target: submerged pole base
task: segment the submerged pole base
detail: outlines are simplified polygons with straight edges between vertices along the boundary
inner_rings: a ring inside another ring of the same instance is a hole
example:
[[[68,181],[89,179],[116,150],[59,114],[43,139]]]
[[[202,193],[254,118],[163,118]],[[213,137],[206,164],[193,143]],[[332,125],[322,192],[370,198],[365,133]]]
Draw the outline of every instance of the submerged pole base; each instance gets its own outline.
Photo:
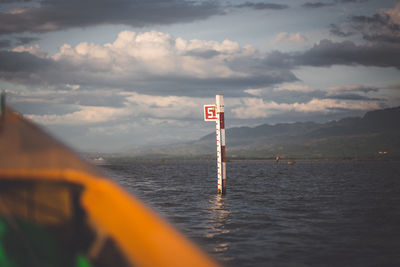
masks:
[[[219,195],[225,195],[226,193],[226,187],[221,187],[223,188],[218,188],[218,190],[217,190]]]

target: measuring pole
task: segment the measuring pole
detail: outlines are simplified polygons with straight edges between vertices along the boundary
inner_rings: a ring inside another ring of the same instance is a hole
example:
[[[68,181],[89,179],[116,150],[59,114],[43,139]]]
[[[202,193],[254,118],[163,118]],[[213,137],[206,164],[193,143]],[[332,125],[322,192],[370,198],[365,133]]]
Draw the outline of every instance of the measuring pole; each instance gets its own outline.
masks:
[[[216,105],[204,105],[204,121],[216,121],[216,132],[217,154],[217,188],[219,194],[226,194],[226,167],[225,144],[225,133],[224,110],[224,106],[223,95],[216,95]]]
[[[217,117],[216,124],[216,130],[217,152],[217,168],[218,178],[217,182],[218,186],[218,194],[226,194],[226,169],[225,138],[225,134],[224,111],[224,106],[223,95],[216,95],[216,113]]]

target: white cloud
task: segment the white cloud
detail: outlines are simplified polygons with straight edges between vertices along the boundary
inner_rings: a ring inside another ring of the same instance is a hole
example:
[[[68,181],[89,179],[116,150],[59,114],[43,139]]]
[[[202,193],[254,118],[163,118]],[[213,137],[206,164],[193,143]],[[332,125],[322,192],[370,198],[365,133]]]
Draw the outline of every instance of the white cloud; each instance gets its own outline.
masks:
[[[78,90],[80,87],[80,85],[76,84],[66,84],[65,86],[70,89],[74,90]]]
[[[155,96],[140,94],[133,92],[126,92],[120,94],[125,96],[127,101],[126,105],[135,110],[134,114],[139,117],[144,116],[148,117],[163,118],[170,118],[177,119],[199,117],[201,113],[203,104],[205,100],[201,98],[182,97],[174,96]]]
[[[122,115],[123,116],[129,115],[129,110],[121,108],[100,107],[90,106],[79,106],[80,110],[70,113],[60,115],[54,114],[36,115],[28,114],[24,116],[36,122],[47,125],[81,125],[105,122],[112,120],[120,119]]]
[[[391,22],[395,24],[400,24],[400,3],[398,3],[394,9],[390,9],[384,12],[390,16],[390,18]]]
[[[22,46],[18,46],[12,49],[11,51],[16,52],[27,52],[41,58],[45,58],[47,55],[40,47],[40,46],[36,44],[37,45],[31,46],[26,46],[28,47]]]
[[[295,75],[288,69],[279,69],[272,67],[264,60],[266,55],[249,45],[242,46],[235,42],[228,40],[220,41],[209,41],[196,39],[188,40],[165,33],[153,31],[140,33],[128,31],[121,31],[113,43],[100,44],[83,42],[76,45],[66,44],[62,45],[56,53],[50,56],[45,56],[38,45],[27,47],[21,46],[14,49],[15,52],[26,52],[40,56],[44,60],[18,55],[23,63],[16,66],[25,70],[26,63],[34,63],[38,66],[18,74],[4,75],[5,79],[34,88],[53,87],[58,90],[68,88],[67,84],[79,84],[81,88],[111,88],[148,94],[169,95],[192,95],[203,96],[220,89],[224,92],[271,85],[296,80]]]
[[[249,74],[233,70],[226,63],[238,58],[252,56],[256,53],[255,49],[250,46],[240,47],[238,43],[227,40],[221,42],[197,40],[192,40],[188,41],[181,38],[175,38],[168,34],[154,31],[141,33],[137,33],[129,31],[124,31],[119,33],[117,39],[112,43],[101,45],[86,42],[80,43],[74,47],[68,44],[64,44],[56,54],[51,57],[56,61],[66,61],[78,67],[84,67],[86,71],[94,72],[99,71],[107,72],[108,77],[115,78],[123,76],[141,78],[143,74],[160,75],[170,75],[203,78],[208,78],[212,77],[216,78],[249,76]],[[201,56],[203,55],[212,52],[211,56]]]
[[[386,86],[385,87],[389,89],[393,89],[397,90],[400,89],[400,83],[392,83],[394,84],[390,84]]]
[[[291,34],[286,32],[282,32],[278,34],[277,34],[275,38],[270,42],[273,44],[277,44],[285,42],[296,43],[303,43],[308,40],[307,39],[305,36],[299,33]]]
[[[327,114],[336,112],[335,109],[364,110],[380,109],[379,102],[365,101],[339,100],[331,99],[313,99],[305,103],[294,103],[290,104],[286,103],[279,103],[272,101],[265,102],[262,98],[243,98],[240,107],[238,107],[231,110],[235,118],[242,119],[246,119],[267,118],[273,115],[290,112],[315,113]]]
[[[285,83],[277,87],[274,87],[273,91],[282,91],[286,90],[289,91],[306,92],[310,92],[315,90],[315,89],[308,86],[304,84],[290,83]]]
[[[285,91],[302,92],[306,93],[315,91],[315,89],[306,85],[297,83],[284,83],[281,85],[276,87],[270,88],[260,88],[248,89],[244,90],[244,92],[254,96],[258,96],[258,97],[271,95],[270,94],[271,90],[275,92]]]
[[[14,8],[8,11],[10,12],[7,13],[14,15],[22,14],[30,10],[27,8]]]
[[[264,91],[264,89],[247,89],[245,90],[244,91],[244,92],[249,94],[251,95],[258,96],[262,96]]]
[[[77,125],[102,124],[115,123],[119,121],[132,121],[145,118],[149,118],[175,121],[197,118],[201,119],[202,105],[213,100],[205,98],[198,98],[171,96],[155,96],[130,92],[109,92],[100,90],[96,91],[83,91],[79,90],[72,93],[67,91],[57,92],[33,92],[21,94],[12,94],[11,102],[16,104],[25,103],[31,103],[39,106],[41,103],[52,104],[60,109],[65,108],[65,112],[61,114],[47,110],[46,114],[25,113],[24,116],[41,124],[48,125]],[[88,105],[90,97],[101,94],[105,99],[104,103],[118,99],[122,99],[122,105],[113,107],[96,105]],[[87,104],[80,104],[82,102]]]

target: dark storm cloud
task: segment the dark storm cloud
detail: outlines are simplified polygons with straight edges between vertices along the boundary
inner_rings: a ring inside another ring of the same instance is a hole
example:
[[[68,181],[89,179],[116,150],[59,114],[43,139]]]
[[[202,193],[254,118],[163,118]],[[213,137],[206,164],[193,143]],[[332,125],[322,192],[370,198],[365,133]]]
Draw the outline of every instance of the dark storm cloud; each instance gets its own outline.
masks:
[[[7,48],[11,46],[11,41],[6,39],[1,39],[0,42],[0,48]]]
[[[338,42],[334,42],[324,39],[307,51],[300,54],[289,56],[284,54],[281,56],[283,64],[286,57],[294,65],[322,66],[343,65],[358,65],[384,67],[394,67],[400,69],[400,46],[396,45],[381,44],[367,45],[357,45],[350,41]]]
[[[20,52],[0,51],[0,77],[1,79],[4,73],[30,72],[34,72],[46,69],[48,69],[54,65],[52,60],[40,58],[36,56],[26,52]]]
[[[385,25],[389,23],[389,16],[385,14],[386,15],[378,14],[374,14],[374,15],[370,17],[368,16],[354,16],[350,17],[350,20],[357,23],[376,24],[378,24]]]
[[[46,114],[63,115],[61,114],[71,113],[79,110],[79,108],[75,106],[57,103],[58,104],[50,103],[48,101],[44,101],[30,102],[25,99],[22,101],[15,101],[15,97],[12,99],[9,92],[7,96],[8,101],[13,109],[18,111],[19,113],[24,114],[44,115]]]
[[[396,43],[400,43],[400,25],[392,22],[389,15],[381,13],[380,14],[376,14],[370,17],[366,16],[354,16],[350,18],[353,23],[353,27],[359,30],[365,40],[373,42],[381,42]]]
[[[42,58],[26,52],[0,51],[0,79],[6,81],[27,86],[28,88],[32,89],[39,86],[49,86],[61,84],[65,85],[72,82],[77,76],[81,77],[85,75],[82,71],[78,71],[72,66],[63,64],[55,61],[50,58]]]
[[[266,101],[273,101],[280,104],[281,103],[293,104],[294,103],[307,103],[315,99],[330,99],[343,100],[366,101],[384,101],[385,99],[376,98],[372,98],[364,95],[357,94],[356,92],[360,92],[364,93],[361,88],[368,88],[361,86],[358,88],[342,90],[338,89],[333,92],[322,90],[301,91],[291,90],[286,89],[274,90],[270,89],[263,93],[262,98]],[[247,96],[253,96],[250,92]]]
[[[385,43],[400,44],[400,25],[392,21],[390,15],[384,12],[380,12],[375,14],[371,16],[352,16],[348,18],[348,24],[339,25],[331,24],[331,33],[337,36],[341,37],[345,37],[356,34],[360,34],[363,39],[370,42],[379,43]]]
[[[31,7],[19,10],[13,13],[0,13],[0,34],[16,33],[21,32],[42,32],[60,30],[75,27],[81,27],[104,24],[121,24],[134,26],[138,27],[163,24],[184,23],[204,19],[217,14],[222,14],[222,10],[220,6],[214,2],[203,2],[168,0],[138,0],[134,1],[122,0],[71,0],[67,1],[61,0],[42,0],[40,7]]]
[[[355,92],[360,92],[365,93],[374,92],[378,92],[380,89],[376,87],[366,86],[359,86],[355,87],[349,88],[344,88],[340,91]]]
[[[278,91],[274,90],[268,90],[263,96],[264,101],[268,102],[269,101],[273,101],[280,104],[283,103],[291,104],[296,103],[307,103],[313,99],[322,99],[326,98],[327,93],[325,91],[319,90],[314,90],[306,92],[302,91],[298,91],[288,90],[283,89]]]
[[[269,53],[268,53],[264,60],[263,64],[270,67],[274,68],[283,69],[289,69],[294,67],[295,65],[294,57],[295,53],[286,53],[275,50]]]
[[[376,98],[371,98],[366,96],[355,94],[333,94],[335,95],[330,95],[323,97],[327,99],[347,100],[366,101],[383,101],[386,99]]]
[[[302,7],[307,8],[319,8],[329,6],[333,6],[334,4],[335,3],[331,3],[315,2],[307,2],[302,5]]]
[[[246,88],[257,88],[269,86],[286,82],[293,82],[298,81],[298,78],[291,72],[287,70],[282,70],[274,72],[266,73],[262,75],[252,75],[248,77],[209,78],[183,77],[152,77],[143,81],[135,81],[130,84],[121,84],[121,87],[130,88],[134,91],[152,95],[174,95],[187,96],[204,97],[217,93],[228,93],[232,97],[236,97],[246,95],[242,90]]]
[[[335,24],[330,24],[330,33],[337,36],[342,37],[346,37],[354,35],[355,33],[351,31],[347,30],[345,30],[343,26],[339,26]]]
[[[66,92],[66,91],[58,92],[60,91],[49,91],[45,93],[35,94],[34,92],[30,94],[20,94],[13,92],[7,92],[7,99],[12,102],[14,107],[18,107],[18,112],[41,115],[48,114],[62,114],[69,113],[80,110],[76,107],[80,105],[87,106],[104,106],[117,108],[124,107],[125,97],[112,91],[100,90],[95,91],[89,90],[83,90],[79,90]]]
[[[325,39],[320,41],[310,49],[303,52],[296,52],[288,53],[277,51],[273,51],[267,54],[263,61],[264,66],[271,68],[275,67],[279,69],[291,69],[297,66],[304,66],[327,67],[334,65],[356,65],[382,67],[394,67],[400,70],[400,46],[386,43],[378,43],[361,45],[357,45],[351,41],[335,42]]]
[[[0,0],[0,4],[4,3],[5,4],[13,3],[24,2],[31,2],[31,0]]]
[[[400,90],[400,83],[398,84],[392,84],[386,87],[389,89]]]
[[[335,0],[336,3],[363,3],[369,1],[367,0]]]
[[[28,43],[34,42],[40,40],[40,38],[30,37],[18,37],[14,40],[6,39],[0,39],[0,49],[3,48],[9,48],[16,45],[16,46],[30,44]]]
[[[33,42],[41,40],[39,39],[41,38],[33,37],[19,37],[15,38],[17,39],[17,45],[24,45],[29,44]]]
[[[201,58],[208,59],[212,58],[221,54],[221,53],[215,50],[210,49],[206,50],[200,49],[194,49],[189,51],[185,54],[188,56],[198,57]]]
[[[269,9],[276,10],[280,10],[289,8],[289,6],[287,5],[282,4],[270,3],[256,2],[258,3],[252,2],[246,2],[246,3],[238,5],[237,5],[234,7],[241,8],[249,8],[257,10],[262,10]]]
[[[396,36],[388,34],[363,34],[363,38],[368,41],[377,42],[384,42],[391,43],[400,44],[400,36]]]
[[[119,108],[117,107],[123,107],[126,100],[124,96],[110,92],[104,91],[98,91],[94,92],[90,90],[78,90],[76,91],[70,92],[61,96],[61,98],[59,94],[55,94],[54,97],[58,99],[59,103],[75,105],[92,106],[103,106]]]
[[[327,7],[342,3],[358,3],[365,2],[368,0],[334,0],[336,1],[328,2],[307,2],[303,4],[302,3],[302,7],[312,9]]]

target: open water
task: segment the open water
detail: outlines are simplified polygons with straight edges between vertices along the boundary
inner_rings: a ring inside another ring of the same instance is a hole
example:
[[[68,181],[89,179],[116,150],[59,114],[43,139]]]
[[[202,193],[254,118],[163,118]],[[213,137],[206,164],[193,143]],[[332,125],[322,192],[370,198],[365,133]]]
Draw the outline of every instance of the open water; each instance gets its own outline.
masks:
[[[227,194],[221,197],[216,194],[216,163],[212,161],[192,161],[170,162],[151,161],[147,162],[113,163],[100,166],[110,177],[155,210],[224,266],[400,266],[400,161],[340,161],[298,162],[294,165],[277,165],[273,162],[259,161],[227,162]]]

